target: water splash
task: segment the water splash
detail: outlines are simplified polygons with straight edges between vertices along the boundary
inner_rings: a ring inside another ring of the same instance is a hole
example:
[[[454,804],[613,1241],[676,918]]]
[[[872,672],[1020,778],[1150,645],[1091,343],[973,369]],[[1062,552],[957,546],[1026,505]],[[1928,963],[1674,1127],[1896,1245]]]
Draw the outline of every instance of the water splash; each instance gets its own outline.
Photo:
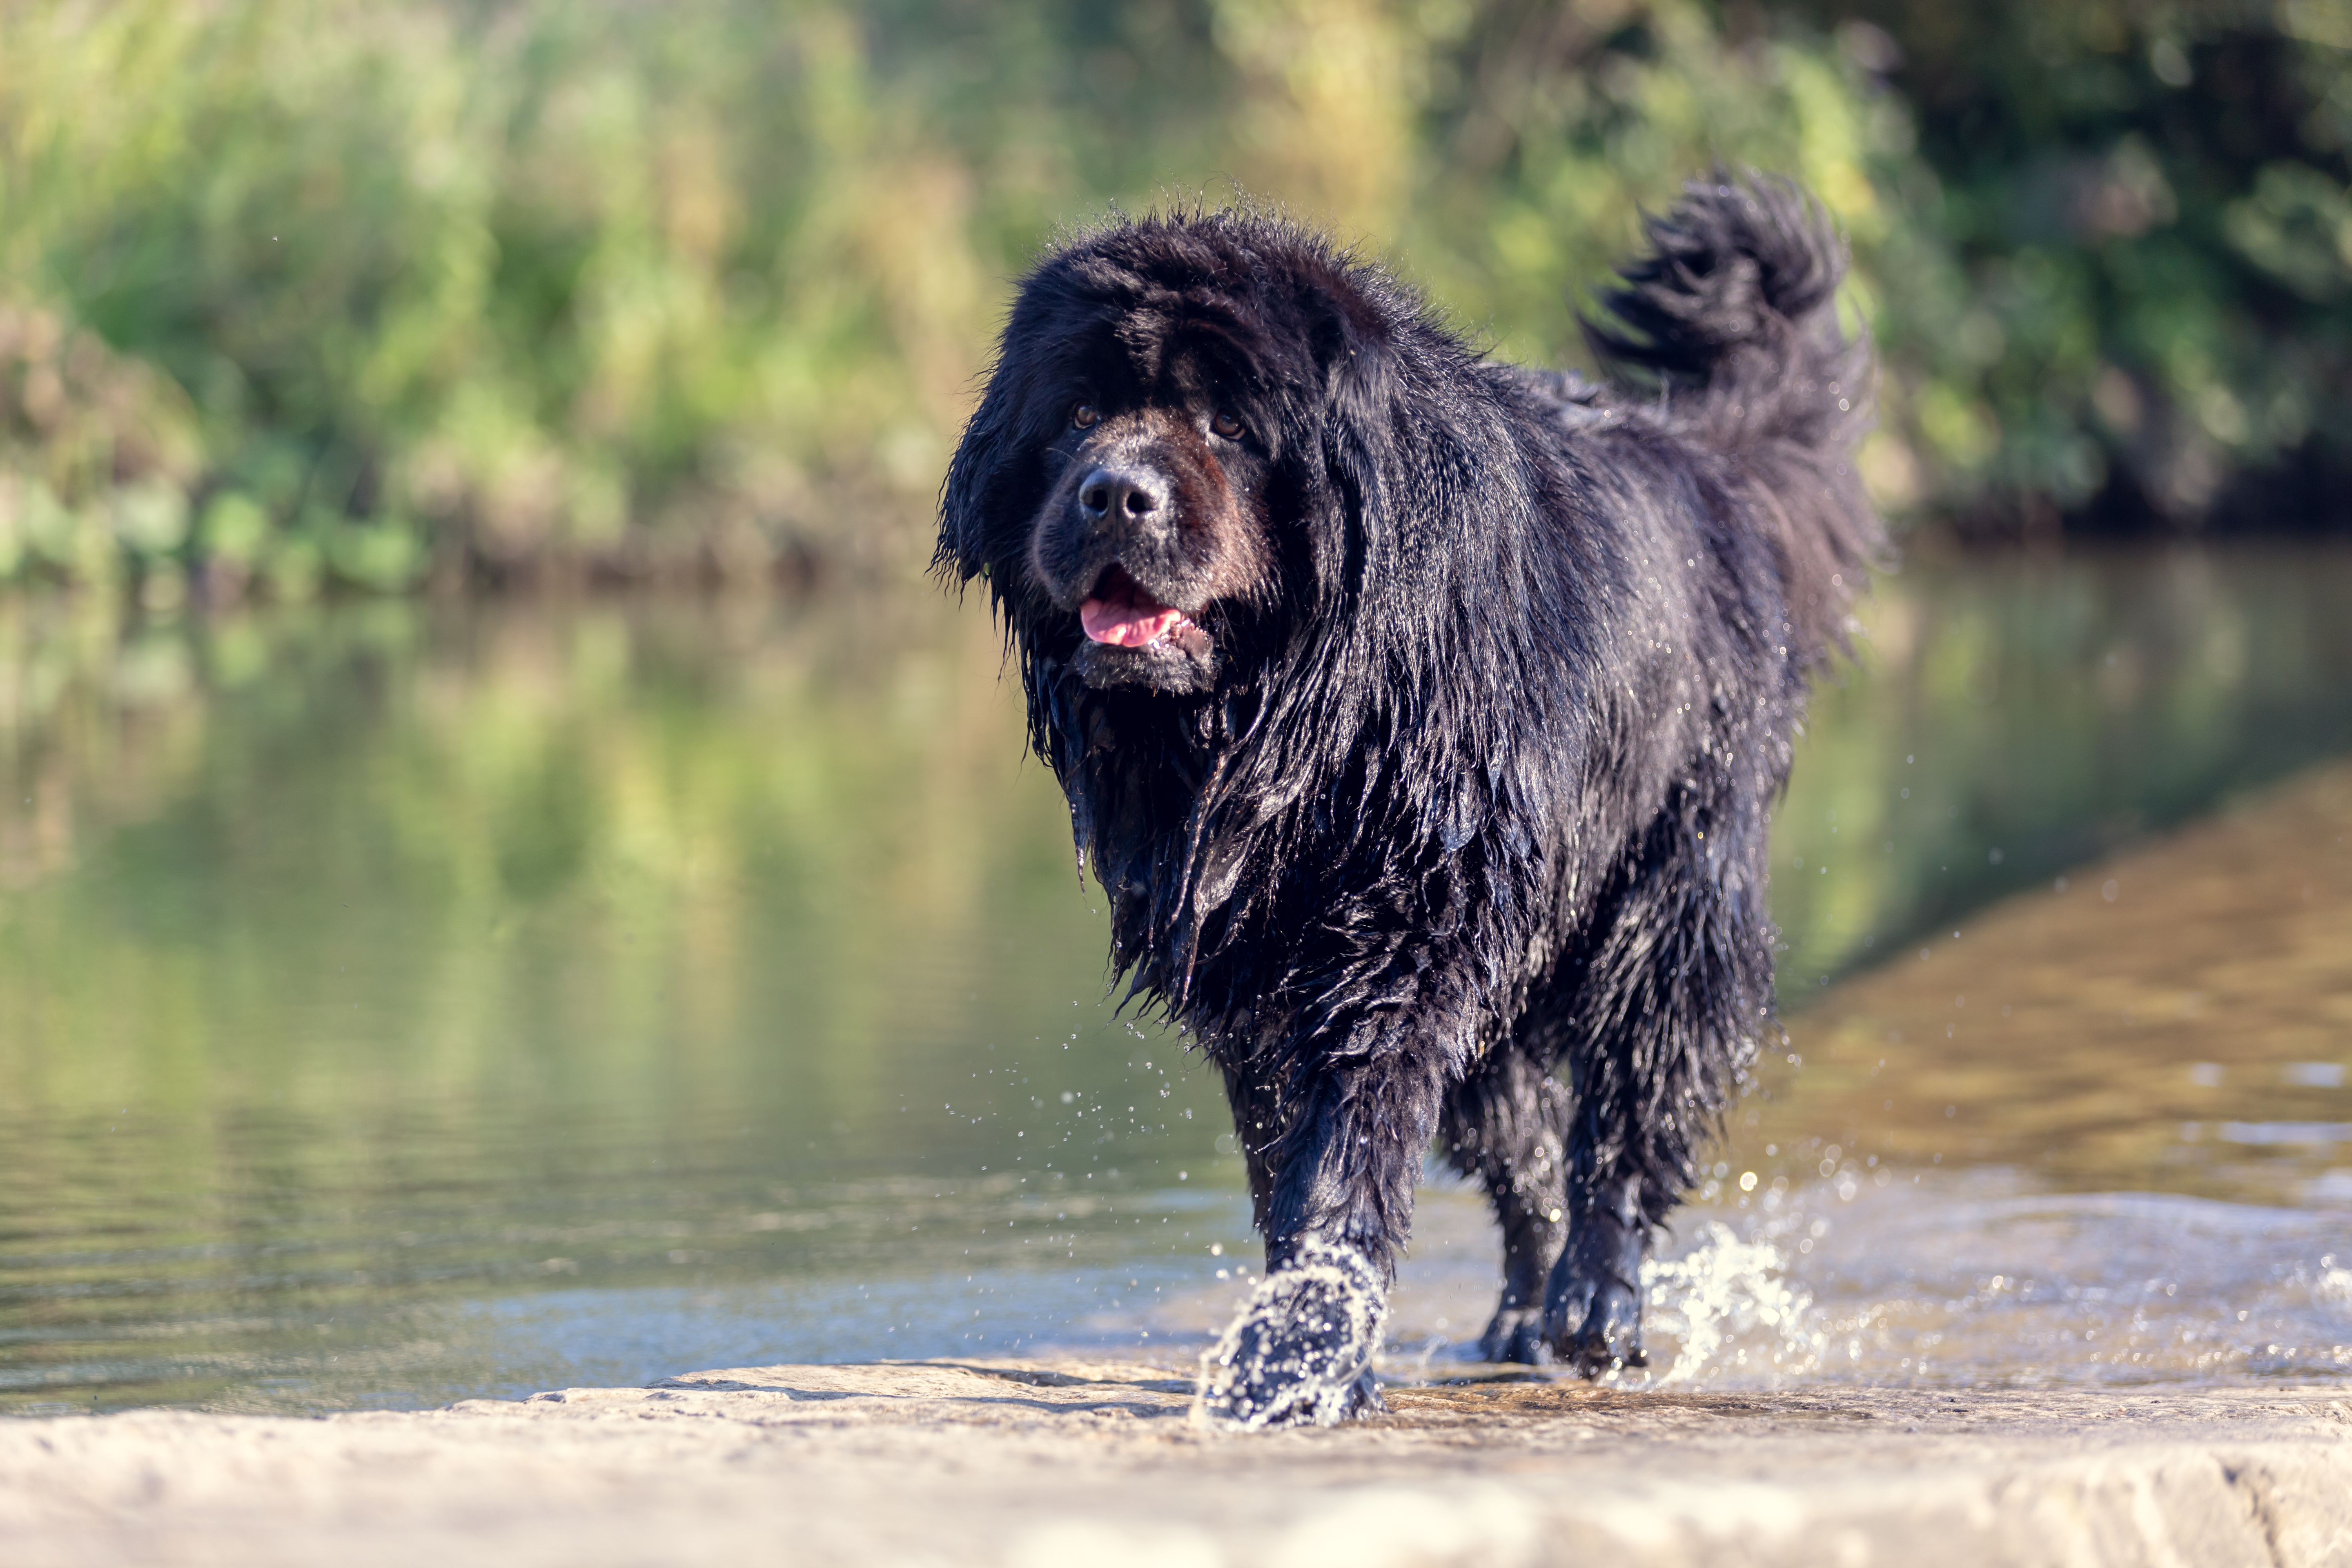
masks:
[[[1654,1380],[1654,1387],[1719,1378],[1741,1380],[1805,1373],[1818,1367],[1826,1336],[1810,1326],[1812,1297],[1783,1278],[1787,1259],[1769,1240],[1742,1241],[1727,1224],[1711,1222],[1697,1245],[1679,1258],[1645,1263],[1643,1274],[1653,1333],[1675,1340],[1678,1348],[1672,1364]]]
[[[1261,1280],[1240,1314],[1202,1362],[1192,1422],[1203,1429],[1250,1430],[1289,1425],[1333,1426],[1362,1407],[1381,1408],[1370,1367],[1381,1343],[1387,1318],[1386,1290],[1380,1271],[1367,1256],[1346,1245],[1310,1240],[1301,1245],[1287,1264]]]
[[[2352,1268],[2329,1268],[2320,1278],[2313,1292],[2319,1301],[2352,1310]]]

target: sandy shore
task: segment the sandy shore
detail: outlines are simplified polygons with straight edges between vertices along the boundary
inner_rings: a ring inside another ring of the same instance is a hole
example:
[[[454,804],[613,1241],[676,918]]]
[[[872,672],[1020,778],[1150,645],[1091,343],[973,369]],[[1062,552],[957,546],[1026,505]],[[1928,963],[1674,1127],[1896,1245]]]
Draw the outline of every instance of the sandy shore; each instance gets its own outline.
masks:
[[[572,1390],[435,1411],[299,1419],[156,1412],[0,1424],[0,1560],[16,1568],[102,1564],[616,1564],[745,1562],[1024,1565],[1339,1565],[1637,1562],[1649,1564],[2352,1564],[2352,1390],[2057,1394],[1843,1390],[1758,1395],[1616,1392],[1533,1381],[1391,1389],[1390,1415],[1344,1429],[1221,1438],[1189,1424],[1189,1380],[1180,1370],[1066,1363],[774,1367],[703,1373],[644,1389]]]

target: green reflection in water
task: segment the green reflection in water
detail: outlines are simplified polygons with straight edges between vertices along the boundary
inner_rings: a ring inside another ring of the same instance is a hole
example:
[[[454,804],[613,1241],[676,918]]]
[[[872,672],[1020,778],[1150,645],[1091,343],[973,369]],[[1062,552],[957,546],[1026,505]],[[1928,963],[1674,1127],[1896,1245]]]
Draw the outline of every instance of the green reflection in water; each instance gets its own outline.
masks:
[[[2173,551],[1917,564],[1881,585],[1862,607],[1858,660],[1819,690],[1789,795],[1776,816],[1772,900],[1783,933],[1781,994],[1790,1000],[2000,895],[2049,880],[2067,868],[2207,809],[2222,798],[2352,745],[2352,551],[2336,550]]]
[[[731,1363],[954,1352],[1134,1331],[1138,1307],[1255,1251],[1214,1089],[1172,1042],[1105,1005],[1101,919],[1074,875],[1064,810],[1047,777],[1018,756],[1019,716],[982,614],[914,595],[831,600],[353,605],[131,627],[74,605],[0,605],[0,1409],[185,1401],[264,1409],[405,1404]],[[1874,596],[1865,667],[1823,695],[1780,826],[1775,888],[1795,984],[2295,763],[2352,744],[2351,555],[2304,553],[1916,567]]]
[[[19,1401],[96,1389],[104,1402],[198,1398],[356,1403],[482,1386],[484,1345],[432,1348],[452,1330],[400,1320],[403,1305],[530,1290],[805,1277],[933,1279],[974,1251],[992,1267],[1087,1253],[1072,1237],[1135,1230],[1127,1195],[1212,1178],[1217,1126],[1210,1090],[1171,1045],[1108,1014],[1100,923],[1075,877],[1064,811],[1048,779],[1018,757],[1019,720],[982,617],[882,602],[365,607],[120,633],[58,608],[16,613],[0,637],[7,805],[0,930],[0,1387]],[[303,1356],[278,1394],[248,1387],[257,1363],[283,1368],[297,1331],[341,1348]],[[900,1326],[851,1304],[849,1352],[887,1354]],[[1160,1202],[1154,1228],[1242,1241],[1225,1201],[1208,1229]]]

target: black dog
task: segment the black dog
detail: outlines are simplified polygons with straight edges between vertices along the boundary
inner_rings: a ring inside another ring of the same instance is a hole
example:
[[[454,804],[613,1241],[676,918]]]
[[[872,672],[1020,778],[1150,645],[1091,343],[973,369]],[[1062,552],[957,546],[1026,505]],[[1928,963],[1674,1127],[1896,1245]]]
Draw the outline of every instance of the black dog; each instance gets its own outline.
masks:
[[[1629,266],[1588,338],[1623,385],[1489,363],[1393,278],[1280,219],[1243,210],[1118,222],[1063,246],[1027,276],[944,488],[938,571],[961,583],[983,575],[1022,670],[1034,744],[1067,793],[1077,846],[1112,900],[1114,965],[1198,1039],[1224,1075],[1266,1245],[1268,1276],[1203,1370],[1203,1410],[1239,1426],[1332,1421],[1378,1403],[1370,1371],[1423,1153],[1434,1139],[1489,1191],[1505,1238],[1504,1293],[1483,1344],[1490,1359],[1567,1359],[1589,1373],[1642,1362],[1640,1272],[1655,1226],[1696,1178],[1695,1156],[1773,1026],[1766,837],[1811,670],[1832,648],[1882,533],[1850,466],[1871,370],[1833,319],[1843,247],[1817,208],[1783,183],[1716,179],[1649,226],[1654,252]]]

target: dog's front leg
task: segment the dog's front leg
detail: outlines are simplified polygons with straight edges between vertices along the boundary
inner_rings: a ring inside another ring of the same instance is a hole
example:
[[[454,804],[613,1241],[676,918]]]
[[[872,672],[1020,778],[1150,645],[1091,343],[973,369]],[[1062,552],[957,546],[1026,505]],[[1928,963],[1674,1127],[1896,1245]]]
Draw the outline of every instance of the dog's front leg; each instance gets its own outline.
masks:
[[[1324,1064],[1303,1075],[1306,1081],[1274,1091],[1240,1072],[1228,1074],[1243,1137],[1251,1137],[1252,1108],[1280,1103],[1279,1130],[1270,1141],[1252,1145],[1252,1168],[1267,1250],[1267,1275],[1203,1363],[1198,1411],[1210,1425],[1249,1429],[1291,1425],[1328,1425],[1381,1408],[1371,1364],[1385,1326],[1387,1292],[1407,1236],[1422,1153],[1433,1136],[1445,1073],[1442,1054],[1393,1044],[1369,1056]]]

